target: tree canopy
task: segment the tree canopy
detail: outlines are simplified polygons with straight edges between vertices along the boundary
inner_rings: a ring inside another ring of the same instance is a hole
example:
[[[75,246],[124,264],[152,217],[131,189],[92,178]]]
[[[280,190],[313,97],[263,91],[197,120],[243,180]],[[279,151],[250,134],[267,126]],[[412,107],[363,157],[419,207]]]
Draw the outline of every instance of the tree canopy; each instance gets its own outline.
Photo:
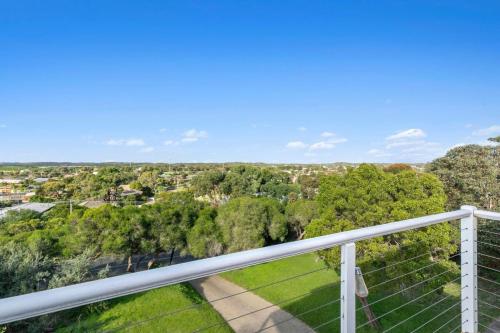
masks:
[[[287,234],[287,227],[285,218],[282,213],[280,205],[277,201],[267,198],[240,197],[231,200],[226,204],[219,208],[216,222],[220,227],[225,248],[227,252],[233,252],[250,249],[263,246],[270,242],[279,240],[283,241]]]
[[[331,175],[322,179],[317,199],[320,208],[321,218],[313,221],[306,228],[306,237],[312,237],[377,225],[389,222],[442,212],[444,208],[446,199],[442,185],[435,176],[424,173],[420,174],[410,170],[393,173],[386,172],[373,165],[363,164],[359,168],[351,169],[344,175]],[[457,250],[456,231],[450,224],[440,224],[438,225],[397,234],[380,237],[357,243],[358,264],[365,267],[372,265],[383,267],[388,263],[403,260],[427,252],[430,256],[421,260],[428,260],[433,256],[446,257]],[[330,267],[338,268],[339,263],[339,247],[321,251],[320,255]],[[398,267],[398,273],[390,270],[385,271],[388,275],[400,273],[411,268],[411,266]],[[417,277],[422,278],[424,273]]]
[[[428,167],[427,170],[437,176],[443,183],[448,197],[447,209],[458,209],[460,205],[467,204],[474,205],[485,209],[494,210],[498,208],[500,204],[500,155],[497,147],[490,146],[466,145],[449,150],[446,155],[431,162]]]

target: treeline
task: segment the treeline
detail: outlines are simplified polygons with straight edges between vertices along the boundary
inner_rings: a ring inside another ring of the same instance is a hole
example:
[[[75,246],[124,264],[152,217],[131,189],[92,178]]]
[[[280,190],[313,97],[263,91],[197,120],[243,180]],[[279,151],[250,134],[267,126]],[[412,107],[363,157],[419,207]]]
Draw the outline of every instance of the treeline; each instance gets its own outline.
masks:
[[[19,190],[36,190],[35,202],[61,201],[70,199],[74,201],[91,200],[119,201],[119,196],[122,191],[122,186],[126,185],[133,189],[141,191],[142,195],[135,197],[131,201],[144,201],[160,193],[190,186],[193,178],[197,175],[207,172],[214,173],[218,172],[224,176],[230,175],[221,188],[222,194],[228,191],[235,192],[240,189],[249,195],[253,195],[252,187],[257,186],[258,179],[253,178],[259,172],[263,178],[270,177],[262,180],[271,188],[257,189],[266,192],[275,190],[274,196],[285,195],[289,192],[295,192],[297,188],[287,188],[292,174],[300,174],[304,168],[316,174],[324,171],[322,167],[317,165],[306,166],[298,165],[294,166],[288,165],[273,166],[263,165],[235,164],[149,164],[145,165],[129,164],[104,164],[93,166],[62,166],[18,168],[6,167],[0,167],[0,178],[16,178],[24,181],[20,184],[16,185]],[[36,177],[47,178],[49,180],[40,184],[35,181]],[[243,184],[242,182],[249,181],[254,184]],[[237,173],[241,173],[241,178],[237,179]],[[227,187],[234,186],[234,191]]]
[[[456,209],[459,204],[473,204],[485,209],[498,210],[500,170],[497,147],[472,146],[454,148],[445,156],[429,164],[426,172],[417,172],[406,165],[394,165],[384,168],[366,163],[339,173],[314,173],[295,175],[273,168],[244,165],[205,170],[192,179],[190,190],[157,194],[153,205],[116,207],[112,204],[89,210],[75,205],[71,214],[68,205],[61,204],[41,216],[29,211],[12,212],[0,221],[0,274],[5,282],[0,285],[0,298],[81,281],[94,277],[90,270],[95,259],[102,257],[128,258],[128,271],[134,271],[146,256],[150,258],[147,267],[156,267],[160,254],[189,254],[197,258],[209,257],[308,237],[312,237]],[[424,288],[434,288],[459,271],[459,266],[447,259],[459,249],[459,229],[451,224],[440,224],[435,226],[359,242],[357,248],[358,263],[365,270],[378,269],[366,280],[370,284],[414,271],[415,267],[436,263],[430,269],[407,275],[409,283],[423,280],[447,270]],[[153,170],[145,169],[149,174],[140,180],[131,173],[107,169],[96,178],[107,186],[127,181],[146,183],[160,176]],[[21,331],[42,325],[45,329],[55,323],[53,316],[46,320],[30,321],[9,326],[10,331]],[[318,253],[333,270],[339,266],[338,247]],[[405,260],[426,253],[430,254],[394,268],[391,263]],[[482,226],[498,233],[494,224],[482,221]],[[484,249],[498,258],[498,247]],[[400,288],[400,284],[392,284],[390,288]],[[108,274],[105,269],[100,276]]]

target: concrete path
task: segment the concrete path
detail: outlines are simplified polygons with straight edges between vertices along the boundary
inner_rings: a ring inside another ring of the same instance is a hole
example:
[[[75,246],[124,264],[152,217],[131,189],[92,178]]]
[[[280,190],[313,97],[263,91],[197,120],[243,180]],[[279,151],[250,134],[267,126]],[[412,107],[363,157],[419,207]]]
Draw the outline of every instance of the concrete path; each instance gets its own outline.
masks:
[[[207,300],[215,300],[229,295],[238,294],[229,298],[215,302],[211,305],[227,321],[233,318],[264,308],[266,309],[229,321],[229,324],[236,333],[252,333],[260,331],[267,333],[304,333],[302,332],[310,333],[314,332],[310,327],[287,312],[251,292],[240,293],[245,291],[245,289],[218,276],[211,276],[211,277],[195,280],[191,282],[194,288]]]

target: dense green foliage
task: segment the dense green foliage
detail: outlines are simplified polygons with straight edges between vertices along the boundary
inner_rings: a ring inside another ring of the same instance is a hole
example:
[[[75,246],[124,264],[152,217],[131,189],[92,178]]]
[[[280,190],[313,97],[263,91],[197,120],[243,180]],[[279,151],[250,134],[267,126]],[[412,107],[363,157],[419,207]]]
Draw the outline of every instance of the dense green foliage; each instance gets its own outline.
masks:
[[[402,171],[397,173],[385,172],[372,165],[362,165],[358,168],[349,170],[345,175],[332,175],[322,179],[317,200],[320,206],[321,218],[314,221],[306,228],[306,237],[312,237],[365,227],[377,225],[384,223],[443,212],[446,199],[442,185],[436,177],[429,174],[419,174],[413,171]],[[390,262],[399,261],[427,252],[429,256],[421,258],[416,262],[400,266],[396,269],[385,270],[386,274],[393,277],[405,271],[410,272],[417,265],[439,258],[446,258],[457,250],[457,231],[450,224],[439,224],[434,226],[376,238],[361,242],[357,242],[358,264],[365,268],[372,266],[382,268]],[[340,260],[339,247],[319,252],[321,256],[330,267],[338,268]],[[442,265],[437,265],[432,269],[412,275],[415,280],[424,279],[442,270]],[[456,270],[455,264],[449,262],[443,262],[447,269]],[[440,281],[436,279],[433,283],[439,285]]]
[[[32,168],[30,179],[24,175],[25,170],[14,168],[3,173],[26,178],[20,187],[37,189],[33,201],[100,199],[106,204],[96,208],[87,208],[63,201],[43,215],[31,211],[9,212],[0,222],[0,275],[8,281],[0,285],[0,297],[41,290],[101,277],[110,272],[93,270],[97,260],[128,261],[124,270],[136,271],[145,257],[149,257],[148,268],[169,257],[171,262],[174,253],[202,258],[269,245],[286,241],[340,232],[445,211],[467,202],[491,210],[499,209],[499,162],[496,147],[466,146],[451,150],[446,156],[431,163],[427,173],[417,172],[407,165],[399,164],[382,167],[365,164],[355,168],[340,168],[334,172],[319,167],[239,165],[220,166],[187,165],[136,165]],[[377,269],[377,273],[366,278],[369,285],[407,273],[433,262],[432,268],[407,275],[405,281],[391,284],[391,288],[397,289],[445,271],[440,278],[426,285],[426,289],[440,286],[458,271],[456,264],[448,258],[457,251],[458,230],[448,223],[356,243],[358,262],[364,271]],[[36,331],[53,328],[55,322],[65,323],[75,318],[77,311],[8,326],[9,331]],[[113,316],[132,316],[119,302],[111,303],[113,311],[91,313],[87,323],[104,322]],[[336,269],[339,263],[339,249],[335,248],[318,252],[325,266]],[[147,312],[152,301],[142,295],[138,304]],[[397,266],[389,264],[425,253],[419,258]],[[33,176],[53,178],[38,185],[30,180]],[[141,191],[125,197],[121,196],[125,189]],[[110,328],[120,326],[124,319],[110,321]],[[122,304],[132,304],[136,300],[132,297]],[[327,280],[336,275],[330,271]]]
[[[295,234],[297,239],[302,239],[305,233],[305,229],[314,219],[319,218],[319,206],[316,201],[306,200],[301,199],[290,203],[286,206],[286,210],[285,214],[286,218],[289,228],[291,228]]]
[[[256,196],[269,197],[275,198],[281,200],[287,199],[290,193],[298,193],[299,189],[297,185],[292,184],[287,174],[281,171],[275,170],[268,168],[262,168],[245,165],[241,165],[227,170],[215,170],[202,173],[193,179],[192,184],[193,189],[196,195],[201,196],[207,196],[212,202],[219,203],[226,197]]]
[[[500,153],[497,146],[466,145],[451,150],[443,157],[435,160],[428,166],[428,170],[438,176],[443,183],[448,197],[447,209],[457,209],[461,205],[466,204],[497,212],[500,208]],[[479,241],[478,246],[479,252],[488,255],[478,257],[483,265],[500,268],[498,261],[487,256],[500,257],[500,247],[495,246],[500,229],[497,221],[486,221],[481,219],[479,223]],[[489,140],[497,143],[498,137]]]
[[[451,209],[458,209],[460,205],[467,204],[491,210],[497,209],[500,205],[500,155],[496,147],[490,146],[469,145],[457,147],[451,150],[443,157],[435,160],[428,166],[428,170],[436,175],[443,182],[448,198],[447,208]]]
[[[263,246],[267,243],[274,241],[283,241],[287,233],[287,227],[285,218],[282,213],[280,203],[269,198],[260,198],[240,197],[229,201],[228,203],[220,207],[216,221],[221,228],[222,238],[228,252],[234,252]]]

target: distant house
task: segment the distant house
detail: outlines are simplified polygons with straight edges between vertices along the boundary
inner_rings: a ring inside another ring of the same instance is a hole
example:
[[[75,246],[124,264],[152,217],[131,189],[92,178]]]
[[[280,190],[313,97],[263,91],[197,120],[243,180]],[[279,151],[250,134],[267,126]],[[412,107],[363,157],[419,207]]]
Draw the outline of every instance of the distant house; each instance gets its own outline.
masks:
[[[143,192],[139,190],[135,190],[131,189],[132,190],[129,190],[121,192],[121,196],[124,197],[134,195],[142,195]]]
[[[104,205],[108,204],[108,202],[101,200],[88,200],[80,203],[79,206],[85,207],[88,208],[98,208]]]
[[[35,192],[12,192],[8,193],[0,192],[0,201],[6,202],[7,201],[16,201],[25,203],[29,202],[31,197],[35,195]]]
[[[8,184],[6,185],[0,185],[0,194],[10,194],[12,192],[12,188],[10,184],[9,186]]]
[[[11,207],[0,209],[0,218],[2,218],[8,213],[6,212],[10,211],[31,210],[39,213],[43,213],[49,210],[55,206],[55,204],[51,203],[24,203],[26,204],[22,204]]]
[[[130,185],[121,185],[119,186],[122,190],[121,195],[123,197],[134,195],[142,195],[143,193],[142,191],[133,189],[130,188]]]
[[[0,179],[0,184],[19,184],[23,182],[23,180],[21,179],[7,178],[4,178]]]

